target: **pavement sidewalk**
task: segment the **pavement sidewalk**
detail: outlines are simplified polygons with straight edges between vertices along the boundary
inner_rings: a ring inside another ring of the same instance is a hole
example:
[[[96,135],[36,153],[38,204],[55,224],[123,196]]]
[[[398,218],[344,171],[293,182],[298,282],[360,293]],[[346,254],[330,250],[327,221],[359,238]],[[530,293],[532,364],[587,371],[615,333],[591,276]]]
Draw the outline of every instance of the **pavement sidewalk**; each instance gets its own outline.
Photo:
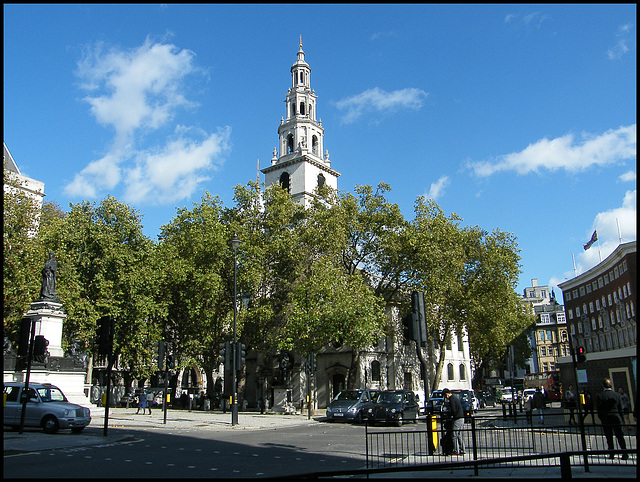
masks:
[[[324,415],[321,411],[309,419],[307,414],[284,414],[249,412],[240,412],[237,425],[233,426],[231,422],[231,412],[207,411],[168,410],[165,425],[163,409],[153,410],[151,415],[136,414],[136,408],[110,408],[107,438],[103,436],[104,420],[104,408],[92,407],[92,422],[81,434],[73,434],[68,430],[62,430],[54,435],[49,435],[36,428],[25,428],[22,435],[15,431],[4,431],[4,457],[26,452],[38,452],[50,450],[102,446],[107,447],[112,444],[137,438],[136,431],[162,430],[167,432],[185,430],[207,430],[213,432],[255,430],[276,430],[280,428],[323,423]],[[554,466],[545,468],[531,467],[481,469],[478,477],[473,477],[473,469],[399,472],[384,474],[371,474],[371,478],[435,478],[468,477],[494,479],[501,478],[560,478],[560,467]],[[590,466],[590,472],[585,472],[583,467],[573,466],[572,471],[573,478],[636,478],[637,472],[636,466],[626,465],[614,466]]]

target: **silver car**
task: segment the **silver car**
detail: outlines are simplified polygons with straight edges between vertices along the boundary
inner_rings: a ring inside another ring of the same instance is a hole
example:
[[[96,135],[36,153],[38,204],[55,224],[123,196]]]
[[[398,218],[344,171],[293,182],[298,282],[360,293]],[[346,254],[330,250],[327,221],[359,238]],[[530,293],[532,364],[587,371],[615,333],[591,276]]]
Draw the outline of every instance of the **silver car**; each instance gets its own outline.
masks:
[[[54,434],[60,429],[70,428],[75,434],[80,432],[91,422],[90,409],[79,405],[69,403],[62,391],[56,386],[46,383],[29,383],[28,398],[24,420],[24,427],[42,427],[45,433]],[[24,383],[14,382],[4,382],[3,386],[4,396],[4,415],[3,426],[20,427],[23,406],[21,397],[24,390]]]
[[[328,421],[343,420],[347,420],[359,423],[363,421],[369,408],[373,406],[377,400],[379,390],[364,389],[366,390],[343,390],[333,399],[327,408],[326,414]]]

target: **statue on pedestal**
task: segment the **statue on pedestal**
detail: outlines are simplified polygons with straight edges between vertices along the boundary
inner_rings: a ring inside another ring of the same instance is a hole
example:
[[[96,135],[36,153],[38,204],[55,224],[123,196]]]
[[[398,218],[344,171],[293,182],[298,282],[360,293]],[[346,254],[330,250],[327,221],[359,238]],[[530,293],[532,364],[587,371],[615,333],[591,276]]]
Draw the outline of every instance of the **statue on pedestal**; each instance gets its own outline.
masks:
[[[49,301],[60,302],[59,298],[56,295],[56,291],[55,287],[58,267],[58,264],[53,252],[49,252],[49,258],[46,262],[42,272],[42,282],[39,301]]]

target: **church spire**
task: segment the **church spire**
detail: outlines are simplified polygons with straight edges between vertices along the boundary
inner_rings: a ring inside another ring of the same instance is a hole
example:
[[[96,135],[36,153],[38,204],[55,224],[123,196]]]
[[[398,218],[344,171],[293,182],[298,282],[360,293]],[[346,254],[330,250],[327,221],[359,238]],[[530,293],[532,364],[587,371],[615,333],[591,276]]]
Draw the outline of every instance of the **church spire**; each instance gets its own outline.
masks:
[[[337,178],[340,174],[332,169],[328,156],[323,157],[324,145],[324,128],[316,117],[316,106],[317,96],[311,86],[311,68],[305,60],[305,54],[302,47],[302,36],[300,35],[296,62],[291,67],[291,85],[286,94],[285,101],[286,111],[280,122],[278,129],[279,139],[279,156],[276,148],[270,165],[261,171],[265,174],[265,187],[277,182],[288,189],[293,198],[306,204],[313,197],[313,193],[317,186],[326,184],[333,188],[337,188]]]

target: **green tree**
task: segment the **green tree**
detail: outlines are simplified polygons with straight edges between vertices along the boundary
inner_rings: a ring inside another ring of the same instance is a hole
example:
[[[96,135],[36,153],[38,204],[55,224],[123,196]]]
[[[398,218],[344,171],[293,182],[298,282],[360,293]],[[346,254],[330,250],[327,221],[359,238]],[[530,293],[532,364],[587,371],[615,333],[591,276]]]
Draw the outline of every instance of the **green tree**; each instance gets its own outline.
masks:
[[[22,182],[8,171],[4,169],[3,226],[3,283],[4,305],[3,310],[4,334],[15,342],[21,317],[29,308],[30,303],[38,298],[42,278],[40,273],[46,259],[40,257],[40,243],[37,236],[38,226],[41,211],[40,202],[32,195],[28,194]]]
[[[59,267],[56,289],[68,315],[64,325],[63,342],[80,339],[85,342],[90,351],[94,341],[97,318],[104,315],[112,315],[116,320],[114,338],[114,354],[120,357],[120,364],[129,367],[133,377],[147,378],[154,370],[152,363],[152,342],[158,339],[158,329],[154,322],[162,308],[157,302],[157,284],[152,241],[142,234],[141,214],[113,197],[107,197],[100,204],[85,202],[71,205],[69,213],[51,216],[40,232],[44,251],[53,251],[58,259]]]
[[[229,331],[232,296],[227,288],[229,276],[231,251],[229,245],[230,235],[228,227],[222,220],[222,201],[206,192],[200,203],[195,203],[192,209],[179,209],[175,218],[161,228],[158,247],[158,259],[162,260],[161,287],[162,298],[166,301],[167,307],[162,329],[164,339],[172,344],[177,359],[182,367],[188,368],[196,366],[202,367],[206,374],[209,388],[215,385],[211,374],[218,364],[218,345]]]

